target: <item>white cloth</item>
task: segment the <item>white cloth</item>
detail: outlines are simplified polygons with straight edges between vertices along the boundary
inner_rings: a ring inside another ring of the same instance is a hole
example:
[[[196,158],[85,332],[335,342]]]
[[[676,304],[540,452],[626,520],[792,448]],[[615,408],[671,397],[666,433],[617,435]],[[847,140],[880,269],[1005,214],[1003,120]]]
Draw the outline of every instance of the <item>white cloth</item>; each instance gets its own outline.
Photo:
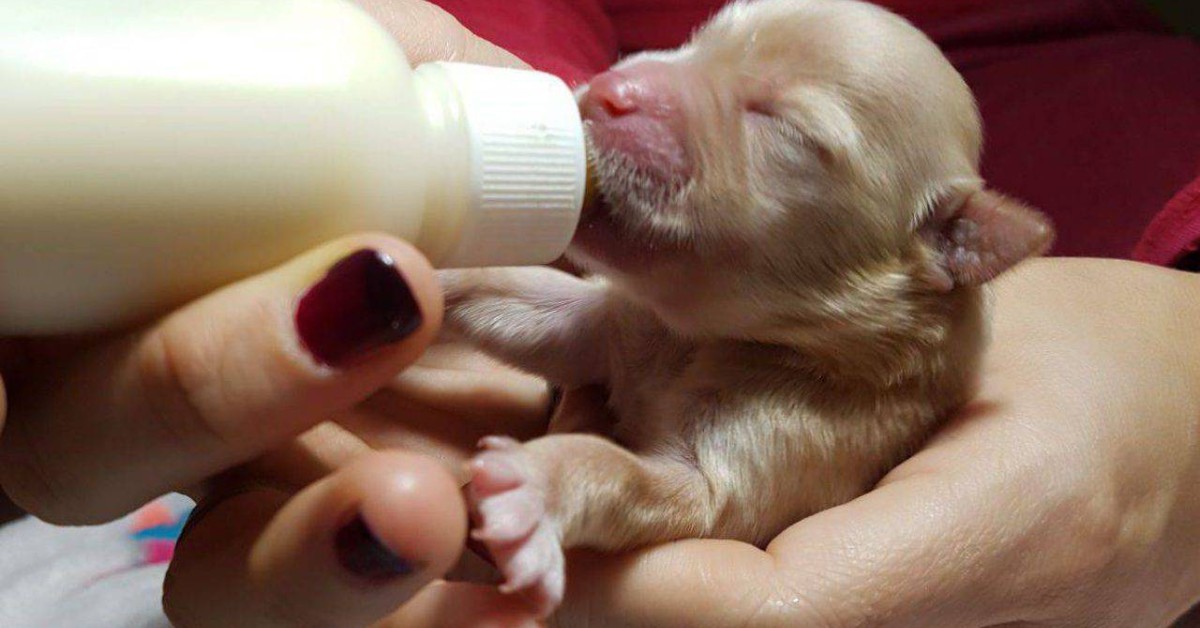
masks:
[[[150,531],[155,540],[139,539],[139,512],[105,525],[84,527],[57,527],[32,518],[25,518],[0,527],[0,626],[7,628],[166,628],[170,625],[161,609],[161,588],[167,565],[160,558],[152,558],[147,552],[147,543],[173,543],[172,530],[190,508],[191,502],[182,496],[172,495],[157,501],[157,512],[163,512],[162,505],[177,516],[172,524]]]

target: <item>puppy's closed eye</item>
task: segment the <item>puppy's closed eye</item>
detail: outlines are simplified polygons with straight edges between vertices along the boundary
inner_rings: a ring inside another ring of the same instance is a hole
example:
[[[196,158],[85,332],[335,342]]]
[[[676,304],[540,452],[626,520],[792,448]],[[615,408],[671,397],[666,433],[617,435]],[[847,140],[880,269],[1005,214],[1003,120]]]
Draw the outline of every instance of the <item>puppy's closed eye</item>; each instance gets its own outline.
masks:
[[[586,281],[540,269],[491,270],[468,298],[451,299],[446,323],[502,359],[566,385],[599,389],[605,420],[559,415],[562,427],[585,425],[606,435],[557,433],[523,444],[495,438],[473,464],[473,510],[482,516],[475,535],[488,543],[510,589],[524,589],[548,613],[564,593],[564,546],[616,550],[695,536],[731,538],[762,544],[801,517],[860,496],[921,443],[938,423],[971,395],[988,325],[980,285],[1048,245],[1051,231],[1032,209],[980,189],[978,113],[967,85],[933,43],[911,25],[872,4],[847,0],[761,0],[733,3],[686,48],[633,58],[595,78],[580,107],[589,123],[599,201],[585,212],[570,251],[571,258],[602,277]]]

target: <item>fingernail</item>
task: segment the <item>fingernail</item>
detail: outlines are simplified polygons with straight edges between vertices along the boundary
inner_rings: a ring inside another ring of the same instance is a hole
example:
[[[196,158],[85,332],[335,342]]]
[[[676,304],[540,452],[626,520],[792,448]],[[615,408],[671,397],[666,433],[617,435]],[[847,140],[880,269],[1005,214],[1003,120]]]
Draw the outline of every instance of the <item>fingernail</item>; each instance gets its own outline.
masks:
[[[344,366],[382,347],[407,338],[421,326],[423,318],[411,289],[389,256],[376,250],[361,250],[348,256],[333,266],[325,276],[302,296],[296,310],[295,323],[302,343],[319,362],[333,366]]]
[[[415,570],[413,564],[391,552],[372,532],[361,515],[356,515],[351,521],[338,530],[335,536],[335,551],[341,566],[352,574],[371,583],[382,583],[400,577],[412,574]]]

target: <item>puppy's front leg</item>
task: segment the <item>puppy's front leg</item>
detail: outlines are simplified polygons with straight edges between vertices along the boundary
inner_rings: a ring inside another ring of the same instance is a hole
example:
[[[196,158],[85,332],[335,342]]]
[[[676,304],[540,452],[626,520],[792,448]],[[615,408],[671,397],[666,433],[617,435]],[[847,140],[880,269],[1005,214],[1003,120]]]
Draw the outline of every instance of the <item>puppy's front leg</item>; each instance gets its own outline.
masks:
[[[496,357],[512,365],[563,385],[577,386],[600,382],[605,378],[607,367],[606,321],[608,314],[607,290],[601,285],[585,281],[553,268],[526,268],[438,271],[446,299],[446,328]]]
[[[561,434],[539,438],[524,444],[500,436],[484,439],[485,450],[471,462],[472,481],[467,492],[478,523],[472,536],[486,544],[506,580],[501,590],[525,592],[546,616],[561,602],[564,589],[564,547],[583,547],[611,551],[682,538],[701,536],[711,528],[716,514],[710,502],[704,478],[696,468],[677,459],[664,456],[640,457],[602,437],[580,434]]]

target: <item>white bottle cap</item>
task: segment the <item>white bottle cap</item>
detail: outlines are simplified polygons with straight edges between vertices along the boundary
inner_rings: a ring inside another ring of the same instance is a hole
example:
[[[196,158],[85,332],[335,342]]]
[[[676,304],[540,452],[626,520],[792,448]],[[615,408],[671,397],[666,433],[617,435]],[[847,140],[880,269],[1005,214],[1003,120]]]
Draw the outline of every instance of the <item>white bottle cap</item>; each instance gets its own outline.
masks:
[[[436,71],[455,89],[468,136],[471,165],[469,198],[459,231],[459,237],[439,264],[443,267],[505,266],[544,264],[555,260],[565,251],[576,230],[586,187],[587,166],[583,126],[575,97],[563,81],[547,73],[453,63],[432,63],[422,67],[422,71]]]

